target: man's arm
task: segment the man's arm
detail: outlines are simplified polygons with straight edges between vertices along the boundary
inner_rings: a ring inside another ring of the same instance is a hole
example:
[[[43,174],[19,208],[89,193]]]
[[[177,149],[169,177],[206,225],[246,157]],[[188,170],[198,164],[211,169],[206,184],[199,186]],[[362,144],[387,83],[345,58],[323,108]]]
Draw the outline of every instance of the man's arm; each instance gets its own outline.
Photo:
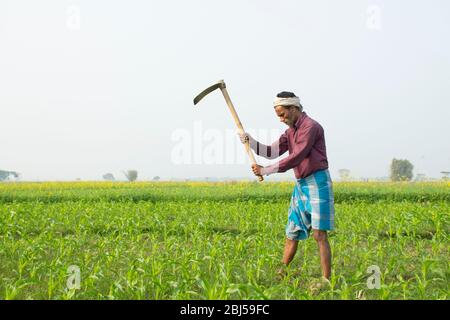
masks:
[[[308,156],[317,138],[319,131],[319,126],[315,125],[312,125],[302,130],[300,137],[297,139],[301,140],[293,146],[293,152],[287,157],[272,165],[260,169],[261,175],[267,175],[278,172],[281,173],[293,168],[299,165],[303,159]]]
[[[263,144],[259,142],[249,135],[250,134],[244,133],[248,138],[249,143],[251,148],[255,151],[256,154],[263,157],[267,159],[275,159],[285,153],[288,149],[288,142],[286,133],[283,133],[278,140],[273,143],[269,146]]]

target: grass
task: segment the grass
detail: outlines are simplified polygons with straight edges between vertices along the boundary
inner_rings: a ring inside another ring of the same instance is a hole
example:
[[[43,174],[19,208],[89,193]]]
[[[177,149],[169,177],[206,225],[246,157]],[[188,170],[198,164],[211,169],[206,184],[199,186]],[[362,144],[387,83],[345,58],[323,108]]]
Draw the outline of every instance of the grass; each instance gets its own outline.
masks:
[[[301,242],[297,254],[284,279],[278,280],[275,273],[280,264],[284,240],[284,227],[293,183],[78,183],[32,183],[0,184],[0,299],[449,299],[449,241],[450,185],[442,183],[335,183],[336,217],[336,230],[329,234],[333,255],[333,276],[330,290],[315,292],[310,288],[321,276],[317,246],[313,239]],[[81,269],[81,288],[67,290],[68,268],[75,264]],[[369,290],[367,267],[378,265],[381,272],[381,288]]]

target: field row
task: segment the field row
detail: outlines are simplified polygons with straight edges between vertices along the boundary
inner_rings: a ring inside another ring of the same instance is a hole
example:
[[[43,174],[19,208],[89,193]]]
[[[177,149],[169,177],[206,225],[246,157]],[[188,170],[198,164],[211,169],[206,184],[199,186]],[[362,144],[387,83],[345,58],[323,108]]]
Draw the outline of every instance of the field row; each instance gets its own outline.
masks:
[[[165,201],[190,202],[207,200],[214,201],[271,202],[284,201],[290,197],[294,184],[289,182],[257,183],[246,182],[232,183],[203,183],[199,182],[187,183],[178,183],[162,182],[158,183],[142,182],[133,183],[111,182],[91,182],[61,183],[55,182],[53,183],[8,183],[0,184],[0,203],[25,202],[31,201],[35,202],[50,203],[73,201],[91,202],[95,201],[136,202],[142,201],[153,202]],[[371,202],[376,201],[412,201],[417,202],[450,201],[450,183],[411,183],[407,182],[397,183],[345,183],[339,182],[334,184],[335,203],[339,203],[359,201]]]
[[[0,203],[0,298],[49,299],[266,299],[447,299],[449,291],[449,221],[450,203],[446,201],[419,204],[410,202],[342,203],[336,205],[336,230],[330,234],[334,273],[331,290],[316,293],[311,287],[321,275],[316,243],[312,239],[302,242],[287,277],[281,280],[276,278],[276,270],[280,265],[289,198],[284,197],[282,202],[199,201],[184,203],[177,201],[154,202],[112,201],[43,203],[38,202]],[[367,267],[377,265],[381,271],[381,288],[370,290],[367,286]],[[67,289],[68,268],[72,265],[79,266],[81,273],[81,289]]]

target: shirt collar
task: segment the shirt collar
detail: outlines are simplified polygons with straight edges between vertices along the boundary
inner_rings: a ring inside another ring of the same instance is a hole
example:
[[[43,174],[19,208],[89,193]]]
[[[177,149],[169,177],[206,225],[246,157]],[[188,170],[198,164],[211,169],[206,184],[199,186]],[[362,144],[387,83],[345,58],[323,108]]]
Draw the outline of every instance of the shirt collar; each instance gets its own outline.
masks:
[[[307,116],[306,113],[307,112],[302,112],[302,113],[299,117],[295,124],[294,125],[294,129],[298,129],[306,116]]]

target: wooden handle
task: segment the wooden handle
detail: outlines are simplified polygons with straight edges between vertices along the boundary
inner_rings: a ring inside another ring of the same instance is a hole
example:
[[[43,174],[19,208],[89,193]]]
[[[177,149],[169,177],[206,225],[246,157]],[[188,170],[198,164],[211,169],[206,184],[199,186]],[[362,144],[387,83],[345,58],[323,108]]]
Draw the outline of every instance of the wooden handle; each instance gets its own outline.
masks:
[[[244,129],[235,109],[232,103],[225,86],[221,87],[220,88],[228,106],[234,120],[237,126],[240,133],[245,133]],[[247,141],[244,145],[247,153],[249,157],[252,164],[257,164],[253,153],[250,146],[249,142]],[[259,175],[258,174],[258,179],[261,183],[264,179],[263,176]]]

